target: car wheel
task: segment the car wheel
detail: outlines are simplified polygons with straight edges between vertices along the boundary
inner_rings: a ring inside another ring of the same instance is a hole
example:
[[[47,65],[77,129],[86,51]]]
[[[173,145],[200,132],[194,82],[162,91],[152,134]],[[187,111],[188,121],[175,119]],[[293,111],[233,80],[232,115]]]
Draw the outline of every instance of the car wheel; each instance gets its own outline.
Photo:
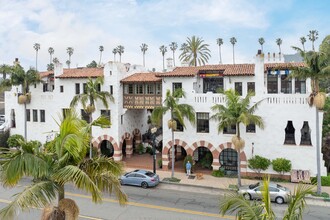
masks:
[[[145,189],[148,188],[148,183],[146,182],[142,182],[141,185],[141,187]]]
[[[244,193],[246,194],[243,194],[244,199],[247,200],[251,200],[251,195],[248,193]]]
[[[276,203],[279,204],[283,204],[284,203],[284,199],[281,197],[277,197],[275,200]]]

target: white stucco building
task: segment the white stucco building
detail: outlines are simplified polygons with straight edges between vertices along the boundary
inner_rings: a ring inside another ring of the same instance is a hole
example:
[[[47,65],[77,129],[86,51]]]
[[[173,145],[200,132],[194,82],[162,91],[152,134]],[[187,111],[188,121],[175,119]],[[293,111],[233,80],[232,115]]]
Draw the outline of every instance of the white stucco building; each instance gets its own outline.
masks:
[[[58,127],[54,121],[63,110],[68,108],[74,95],[82,93],[84,85],[89,77],[104,76],[104,85],[99,89],[108,91],[115,97],[115,103],[109,103],[108,111],[98,102],[93,118],[98,117],[101,113],[111,116],[112,127],[105,129],[93,128],[93,146],[99,149],[102,153],[113,156],[115,160],[122,160],[123,156],[132,157],[133,146],[141,142],[141,136],[149,130],[148,120],[149,110],[161,105],[167,90],[172,90],[179,87],[183,88],[186,94],[186,98],[181,98],[180,102],[192,105],[196,113],[196,127],[186,122],[186,129],[178,129],[175,134],[176,155],[191,155],[198,161],[207,151],[211,152],[213,158],[212,169],[218,169],[222,166],[229,171],[237,170],[237,156],[241,158],[241,170],[243,175],[248,175],[255,172],[247,168],[247,160],[253,156],[258,155],[271,159],[283,157],[292,161],[292,169],[308,171],[311,176],[316,176],[316,109],[308,105],[307,98],[311,91],[310,80],[301,80],[291,79],[287,77],[293,67],[302,66],[304,63],[283,63],[276,57],[269,57],[265,59],[263,54],[257,54],[253,64],[244,64],[208,65],[197,67],[177,67],[170,71],[163,73],[147,73],[141,66],[109,62],[102,68],[91,68],[63,69],[60,64],[55,66],[55,71],[41,73],[45,83],[30,87],[32,97],[31,102],[27,104],[27,139],[45,142],[52,139]],[[210,108],[216,104],[224,104],[225,99],[223,94],[217,92],[233,88],[244,97],[250,89],[255,92],[252,102],[262,101],[256,113],[264,119],[266,127],[262,130],[252,125],[246,127],[242,125],[240,129],[242,138],[246,141],[245,147],[239,156],[232,148],[231,139],[236,130],[231,127],[218,134],[216,121],[209,120],[213,113]],[[19,134],[24,135],[24,106],[17,103],[17,96],[20,91],[20,87],[13,87],[11,91],[6,92],[6,118],[10,119],[11,134]],[[163,117],[163,144],[162,157],[163,169],[168,169],[170,164],[170,148],[172,144],[171,130],[167,128],[167,122],[170,117],[169,113]],[[322,175],[326,175],[326,170],[321,160],[322,170]],[[77,111],[83,115],[82,107],[78,106]],[[266,172],[276,174],[271,168]],[[322,132],[322,122],[318,129]],[[319,112],[320,122],[323,115]]]

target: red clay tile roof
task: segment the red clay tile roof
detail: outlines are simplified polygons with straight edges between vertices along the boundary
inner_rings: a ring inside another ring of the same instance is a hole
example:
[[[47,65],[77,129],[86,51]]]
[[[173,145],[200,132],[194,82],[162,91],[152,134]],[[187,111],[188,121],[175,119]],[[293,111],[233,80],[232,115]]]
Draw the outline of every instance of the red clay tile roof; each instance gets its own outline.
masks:
[[[298,67],[306,67],[306,64],[303,62],[293,62],[291,63],[268,63],[264,64],[264,70],[265,72],[270,69],[275,70],[281,70],[290,69]]]
[[[218,71],[223,72],[224,76],[229,76],[250,75],[248,76],[254,75],[255,64],[225,64],[223,65],[209,65],[194,67],[177,67],[171,72],[162,73],[156,74],[156,76],[161,77],[192,77],[198,74],[199,71]]]
[[[89,77],[94,78],[105,75],[104,74],[103,72],[103,68],[89,68],[85,67],[83,68],[65,69],[63,69],[63,74],[56,77],[57,78],[87,78]]]
[[[146,73],[136,73],[121,80],[122,83],[139,82],[161,82],[161,78],[157,77],[156,78],[156,74],[161,74],[159,73],[152,72],[148,72]]]
[[[49,76],[55,73],[53,72],[55,71],[47,71],[43,72],[39,72],[40,78],[48,77]]]

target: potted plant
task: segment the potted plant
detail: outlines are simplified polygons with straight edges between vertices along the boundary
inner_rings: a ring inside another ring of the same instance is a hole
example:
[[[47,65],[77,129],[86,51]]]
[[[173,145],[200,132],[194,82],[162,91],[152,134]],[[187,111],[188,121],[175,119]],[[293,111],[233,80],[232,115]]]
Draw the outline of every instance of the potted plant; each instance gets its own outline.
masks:
[[[142,143],[141,142],[138,146],[138,152],[140,155],[144,153],[144,148]]]

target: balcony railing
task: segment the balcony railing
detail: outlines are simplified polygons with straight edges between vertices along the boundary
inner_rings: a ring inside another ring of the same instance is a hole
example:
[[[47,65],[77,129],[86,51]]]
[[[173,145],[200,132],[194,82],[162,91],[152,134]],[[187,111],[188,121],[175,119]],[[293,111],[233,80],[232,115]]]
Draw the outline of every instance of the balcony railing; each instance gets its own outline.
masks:
[[[139,95],[129,94],[125,94],[123,98],[123,107],[129,109],[153,109],[158,106],[161,106],[162,104],[162,96],[160,95]]]

